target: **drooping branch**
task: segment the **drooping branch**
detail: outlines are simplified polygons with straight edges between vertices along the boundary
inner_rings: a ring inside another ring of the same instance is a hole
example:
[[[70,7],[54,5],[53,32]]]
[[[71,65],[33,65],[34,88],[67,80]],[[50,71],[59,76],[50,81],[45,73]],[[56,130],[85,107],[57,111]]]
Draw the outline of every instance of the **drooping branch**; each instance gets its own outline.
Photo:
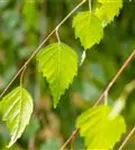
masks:
[[[95,104],[94,103],[94,107],[98,105],[103,98],[105,97],[106,93],[108,93],[117,80],[123,72],[127,67],[134,57],[135,55],[135,50],[134,50],[127,59],[124,63],[120,69],[109,84],[108,85],[104,92],[103,93],[99,98]]]
[[[135,50],[134,50],[127,59],[119,70],[111,81],[108,85],[104,92],[103,92],[99,98],[96,102],[93,107],[96,107],[101,101],[102,100],[106,97],[106,93],[107,95],[108,93],[117,80],[124,71],[128,66],[135,56]],[[76,128],[71,135],[67,140],[62,146],[60,150],[64,150],[67,146],[68,145],[70,144],[73,138],[77,137],[78,131],[79,133],[79,128]],[[123,143],[122,146],[123,144],[122,148],[126,143],[127,141],[130,137],[133,133],[132,132],[134,132],[135,128],[135,126],[133,130],[132,130],[130,134],[131,134],[130,136],[129,134],[127,138],[124,143],[123,141]],[[120,148],[119,150],[121,150]]]
[[[134,134],[135,130],[135,126],[134,126],[127,136],[118,149],[118,150],[122,150],[123,148],[126,144],[132,135]]]
[[[26,69],[26,66],[22,71],[21,75],[20,76],[20,85],[22,88],[23,84],[23,80]]]
[[[48,34],[48,35],[37,48],[30,56],[26,62],[24,64],[13,77],[11,81],[9,83],[5,88],[2,93],[1,92],[0,99],[1,99],[11,85],[20,74],[26,67],[27,69],[27,67],[30,62],[40,50],[50,37],[56,32],[58,32],[59,27],[64,23],[65,23],[65,22],[76,10],[86,2],[86,0],[82,0],[68,15],[52,30],[53,31]]]
[[[60,149],[60,150],[64,150],[68,144],[69,145],[72,141],[74,139],[75,139],[78,134],[79,130],[79,128],[76,128],[73,132],[72,134],[68,139],[62,146]]]

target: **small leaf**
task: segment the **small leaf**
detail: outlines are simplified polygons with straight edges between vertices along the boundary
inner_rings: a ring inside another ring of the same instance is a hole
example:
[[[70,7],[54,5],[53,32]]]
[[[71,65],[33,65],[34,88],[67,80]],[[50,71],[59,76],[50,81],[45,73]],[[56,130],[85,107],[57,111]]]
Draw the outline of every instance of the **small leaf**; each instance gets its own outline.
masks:
[[[121,136],[126,130],[126,125],[124,119],[121,115],[118,115],[112,118],[111,116],[110,118],[110,114],[112,110],[109,106],[107,106],[102,105],[95,108],[92,108],[85,112],[78,118],[77,123],[77,127],[80,128],[80,133],[85,139],[85,143],[87,147],[87,149],[112,149],[116,143],[120,140]]]
[[[72,82],[73,78],[77,73],[78,67],[78,59],[76,53],[67,45],[63,43],[56,43],[52,44],[42,50],[37,57],[37,59],[39,63],[38,68],[40,72],[43,72],[43,76],[45,76],[46,77],[49,84],[50,89],[52,94],[54,103],[54,107],[56,107],[62,94],[64,94],[65,90],[66,89],[68,88],[70,83]]]
[[[82,45],[85,49],[87,49],[91,48],[94,44],[98,44],[102,38],[103,36],[103,30],[102,23],[94,14],[89,12],[90,11],[85,11],[87,12],[82,12],[76,15],[73,20],[73,26],[75,29],[75,36],[76,38],[80,38],[80,41]]]
[[[5,121],[10,132],[11,136],[11,140],[8,146],[6,147],[11,147],[22,134],[25,128],[29,122],[31,115],[33,111],[33,104],[32,99],[28,92],[24,89],[22,87],[18,87],[12,91],[4,97],[0,103],[0,110],[3,114],[3,121]]]
[[[109,23],[114,20],[114,17],[119,15],[120,9],[122,8],[123,4],[123,0],[98,0],[98,1],[101,5],[100,7],[96,9],[95,15],[103,22],[103,25],[104,27]]]

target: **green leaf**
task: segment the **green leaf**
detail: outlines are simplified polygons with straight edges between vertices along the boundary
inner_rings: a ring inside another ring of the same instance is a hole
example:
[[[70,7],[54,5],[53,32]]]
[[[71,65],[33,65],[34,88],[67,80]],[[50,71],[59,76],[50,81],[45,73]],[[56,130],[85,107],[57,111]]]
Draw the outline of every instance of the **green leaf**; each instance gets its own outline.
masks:
[[[116,143],[117,142],[120,140],[121,136],[126,130],[126,125],[123,117],[119,115],[115,116],[112,116],[112,109],[111,107],[102,105],[95,108],[92,108],[85,112],[78,118],[77,123],[77,127],[80,128],[80,133],[85,139],[85,143],[87,147],[87,149],[112,149]]]
[[[78,58],[76,54],[72,49],[72,48],[67,45],[63,43],[54,43],[45,48],[38,54],[37,59],[39,65],[38,66],[39,71],[43,73],[43,77],[44,75],[46,77],[49,84],[50,89],[52,94],[54,103],[54,107],[56,107],[62,94],[64,94],[65,90],[66,89],[68,88],[70,83],[72,82],[73,78],[77,73],[78,67]]]
[[[89,12],[90,11],[85,11],[87,12],[81,12],[74,17],[73,22],[73,26],[75,29],[75,36],[76,38],[80,38],[80,41],[82,45],[85,49],[87,49],[91,48],[94,44],[98,44],[102,38],[103,36],[103,30],[102,23],[94,14]]]
[[[16,88],[4,97],[0,103],[0,110],[3,114],[3,121],[6,121],[6,123],[11,135],[11,140],[8,146],[6,147],[11,147],[22,134],[25,128],[29,122],[31,114],[32,114],[33,108],[33,104],[32,99],[28,92],[24,89],[22,87],[18,87]]]
[[[114,20],[114,17],[119,15],[120,9],[122,8],[123,4],[123,0],[99,0],[97,1],[101,4],[99,8],[96,9],[95,14],[102,22],[104,27],[109,23]]]

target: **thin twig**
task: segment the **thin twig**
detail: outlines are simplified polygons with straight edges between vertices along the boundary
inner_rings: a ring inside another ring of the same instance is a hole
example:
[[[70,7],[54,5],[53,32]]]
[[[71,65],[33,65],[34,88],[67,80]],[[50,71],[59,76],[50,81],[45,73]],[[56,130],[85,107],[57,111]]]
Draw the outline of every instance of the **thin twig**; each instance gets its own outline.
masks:
[[[89,8],[90,13],[92,10],[92,0],[88,0]]]
[[[85,4],[86,0],[84,0],[80,2],[67,16],[54,28],[50,34],[48,34],[48,35],[37,48],[30,56],[26,62],[24,64],[14,76],[12,79],[3,91],[0,96],[0,100],[14,81],[19,75],[23,70],[25,68],[27,68],[27,66],[29,63],[40,50],[46,42],[56,31],[56,29],[57,31],[59,27],[73,14],[79,7],[83,5],[84,2]]]
[[[135,131],[135,126],[134,126],[131,131],[130,131],[128,135],[122,143],[118,149],[118,150],[122,150],[123,148],[126,144]]]
[[[60,150],[64,150],[66,146],[70,143],[71,143],[72,139],[76,138],[77,135],[79,131],[79,128],[78,128],[74,130],[72,134],[68,139],[62,146],[60,149]]]
[[[120,68],[118,72],[114,77],[107,87],[103,93],[96,102],[93,107],[93,108],[97,106],[103,98],[105,98],[106,95],[108,95],[108,93],[111,88],[123,72],[129,64],[134,57],[135,55],[135,50],[134,50],[124,63],[121,68]],[[64,147],[65,149],[67,145],[71,143],[72,139],[76,137],[79,131],[79,128],[76,128],[73,132],[71,136],[69,138],[63,145],[60,150],[64,150]]]
[[[104,104],[107,105],[108,105],[108,90],[105,94],[104,99]]]
[[[22,72],[20,78],[20,85],[22,88],[23,84],[23,80],[26,69],[26,67],[25,67]]]
[[[110,83],[109,83],[107,87],[103,93],[99,98],[94,105],[94,107],[98,105],[103,98],[105,97],[106,93],[110,92],[109,91],[120,76],[129,64],[134,57],[135,55],[135,49],[127,59],[118,72],[114,77]]]
[[[56,28],[56,36],[59,43],[61,42],[60,37],[58,31],[60,29]]]

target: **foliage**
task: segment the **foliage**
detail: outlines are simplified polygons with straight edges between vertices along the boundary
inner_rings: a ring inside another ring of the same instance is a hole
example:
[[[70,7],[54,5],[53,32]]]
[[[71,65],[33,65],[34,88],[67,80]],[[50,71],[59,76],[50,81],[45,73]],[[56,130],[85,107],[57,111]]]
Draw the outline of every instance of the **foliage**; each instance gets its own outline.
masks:
[[[3,115],[3,121],[6,121],[6,123],[11,135],[11,140],[8,146],[9,147],[11,147],[22,134],[26,126],[29,122],[31,114],[32,114],[33,108],[33,104],[32,99],[28,92],[24,89],[22,87],[18,87],[12,91],[4,97],[0,103],[0,110],[2,111]]]
[[[122,8],[123,4],[123,0],[116,0],[118,1],[114,0],[106,0],[108,1],[104,0],[98,0],[98,2],[102,5],[98,8],[96,8],[96,12],[95,13],[98,18],[102,21],[103,26],[105,26],[109,23],[114,20],[114,16],[118,16],[121,8]]]
[[[53,96],[54,106],[55,107],[56,107],[62,94],[64,94],[65,90],[66,89],[68,88],[70,83],[72,82],[73,78],[77,73],[78,65],[77,67],[78,61],[77,56],[75,52],[67,45],[63,43],[55,43],[50,45],[41,51],[38,56],[37,59],[39,63],[39,67],[38,67],[40,72],[43,72],[43,76],[45,76],[46,77],[48,82],[49,82],[51,92]]]
[[[122,133],[126,132],[126,125],[123,117],[119,115],[115,116],[113,116],[111,115],[112,109],[108,106],[101,105],[103,106],[98,106],[95,108],[91,108],[80,116],[77,121],[77,127],[80,128],[80,134],[85,137],[85,144],[87,145],[87,149],[113,149],[115,143],[119,141]],[[107,137],[107,141],[106,139]]]
[[[79,36],[82,46],[86,49],[90,48],[97,43],[98,45],[100,41],[103,36],[103,30],[102,23],[94,14],[89,12],[88,10],[87,12],[83,12],[79,13],[74,19],[73,22],[73,26],[75,29],[75,34],[77,39]],[[84,23],[81,23],[82,22]]]
[[[121,142],[116,143],[118,140],[122,141],[121,136],[125,129],[125,122],[121,121],[123,128],[117,132],[116,136],[111,142],[111,136],[119,129],[119,125],[115,127],[115,121],[126,119],[127,131],[134,125],[134,113],[135,108],[134,97],[134,93],[129,97],[121,116],[120,113],[114,120],[108,121],[107,115],[110,110],[114,108],[114,100],[118,98],[124,87],[127,83],[133,80],[135,73],[133,72],[134,68],[134,60],[114,87],[109,96],[109,102],[108,106],[99,106],[94,109],[90,108],[104,89],[108,83],[116,73],[135,46],[134,41],[135,34],[134,7],[134,2],[125,1],[123,6],[123,0],[98,0],[93,2],[92,10],[88,10],[88,4],[86,3],[80,7],[79,13],[73,17],[73,25],[75,32],[75,37],[80,39],[81,45],[86,49],[92,49],[86,52],[86,57],[82,65],[78,68],[78,58],[81,58],[83,49],[75,38],[71,27],[72,17],[60,28],[59,32],[62,43],[56,43],[56,37],[54,34],[47,42],[48,46],[44,47],[37,56],[38,65],[34,58],[30,63],[25,73],[25,79],[22,87],[18,86],[19,83],[17,78],[8,91],[9,93],[1,99],[0,106],[1,113],[0,118],[6,121],[7,126],[11,134],[11,143],[7,146],[11,146],[16,141],[11,149],[50,149],[48,148],[57,149],[61,146],[65,139],[69,137],[74,128],[77,116],[77,127],[81,127],[80,134],[84,136],[85,145],[83,139],[78,137],[73,145],[74,149],[84,149],[85,146],[88,148],[93,146],[91,142],[86,142],[90,138],[99,137],[99,134],[88,130],[89,136],[82,132],[83,126],[89,126],[94,121],[100,117],[101,113],[97,117],[93,116],[90,120],[83,121],[82,116],[85,118],[91,116],[91,111],[96,110],[102,107],[107,113],[103,119],[104,125],[98,128],[98,132],[103,133],[100,129],[104,128],[108,128],[108,122],[114,124],[115,130],[112,125],[110,128],[115,132],[107,132],[106,137],[110,143],[108,147],[112,147],[117,150]],[[1,93],[13,76],[25,62],[29,58],[30,54],[39,44],[48,33],[79,3],[77,2],[68,0],[64,1],[60,0],[56,1],[43,0],[32,1],[30,4],[27,0],[21,1],[7,1],[0,4],[0,20],[1,24],[0,29],[0,87]],[[30,113],[23,112],[25,121],[21,120],[21,124],[15,121],[11,127],[9,124],[9,115],[5,117],[9,109],[17,101],[14,109],[18,111],[11,112],[11,116],[21,110],[16,108],[22,101],[24,105],[28,103],[32,106],[25,105]],[[0,124],[0,148],[4,149],[9,140],[9,134],[7,129],[3,123]],[[19,93],[24,93],[29,97],[33,97],[33,103],[31,98],[24,99],[23,97],[17,100],[15,96],[14,101],[9,95],[13,94],[16,89]],[[125,149],[133,149],[134,141],[131,137]],[[17,134],[11,131],[16,125],[21,127]],[[53,98],[53,105],[58,107],[56,109],[52,108],[51,94]],[[35,104],[35,111],[31,115],[33,104]],[[29,95],[23,87],[27,88],[32,96],[28,96]],[[52,53],[47,49],[53,46]],[[59,45],[64,44],[63,48],[59,49]],[[58,60],[63,60],[58,67]],[[43,73],[42,77],[37,70]],[[51,78],[50,73],[54,73]],[[24,129],[28,123],[28,128]],[[61,54],[59,58],[58,52]],[[60,96],[62,100],[59,102]],[[12,105],[8,105],[9,101]],[[81,112],[83,114],[78,117]],[[50,87],[50,92],[47,88]],[[76,77],[73,81],[74,75]],[[61,73],[58,72],[59,68]],[[8,97],[8,101],[5,99]],[[118,17],[114,19],[117,15]],[[29,123],[30,116],[31,119]]]

